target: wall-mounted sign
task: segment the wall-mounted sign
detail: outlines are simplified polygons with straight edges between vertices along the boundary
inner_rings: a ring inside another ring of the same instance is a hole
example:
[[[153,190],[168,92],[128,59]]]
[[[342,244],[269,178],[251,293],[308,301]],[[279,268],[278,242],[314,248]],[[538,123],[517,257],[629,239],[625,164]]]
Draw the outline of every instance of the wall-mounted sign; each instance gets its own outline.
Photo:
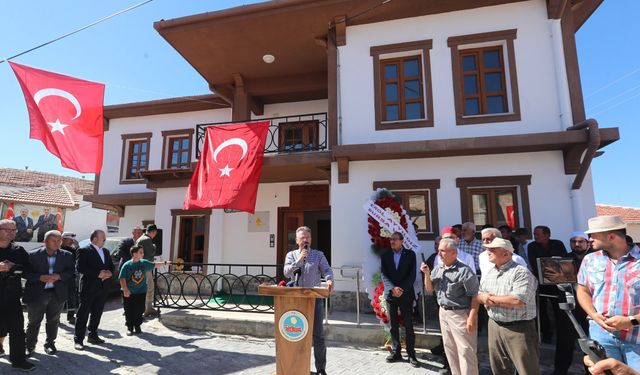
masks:
[[[279,324],[278,325],[281,336],[288,341],[295,342],[302,340],[307,334],[309,330],[308,322],[305,316],[300,312],[293,309],[282,314],[279,320]]]
[[[260,211],[253,214],[248,214],[248,232],[269,232],[269,211]]]

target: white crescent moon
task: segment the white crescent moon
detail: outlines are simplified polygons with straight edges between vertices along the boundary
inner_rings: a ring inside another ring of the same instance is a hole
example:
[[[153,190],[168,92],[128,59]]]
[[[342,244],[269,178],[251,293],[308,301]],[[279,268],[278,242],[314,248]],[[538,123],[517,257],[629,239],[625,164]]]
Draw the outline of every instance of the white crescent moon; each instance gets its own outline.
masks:
[[[60,89],[52,88],[46,88],[42,89],[35,93],[33,97],[37,105],[39,105],[40,100],[48,96],[58,96],[66,99],[72,103],[76,111],[76,116],[71,120],[78,118],[81,114],[81,106],[77,99],[73,95],[66,91]]]
[[[242,155],[239,160],[239,161],[243,159],[246,155],[248,148],[247,142],[240,138],[233,138],[226,140],[219,145],[214,151],[213,156],[214,161],[217,163],[217,157],[220,151],[221,151],[225,148],[232,145],[236,145],[242,148]]]

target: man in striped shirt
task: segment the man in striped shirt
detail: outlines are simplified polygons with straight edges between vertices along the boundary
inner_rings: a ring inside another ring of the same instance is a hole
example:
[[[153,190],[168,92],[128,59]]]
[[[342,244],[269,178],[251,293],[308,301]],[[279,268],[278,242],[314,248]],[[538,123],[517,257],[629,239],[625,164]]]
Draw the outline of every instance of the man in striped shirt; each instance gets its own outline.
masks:
[[[479,254],[483,251],[482,242],[475,237],[476,229],[476,224],[469,222],[467,222],[462,225],[462,239],[458,245],[458,251],[464,252],[473,256],[474,260],[476,274],[480,275],[479,260]]]
[[[593,217],[588,221],[589,230],[584,232],[590,235],[590,241],[594,252],[584,257],[578,276],[577,298],[581,306],[590,318],[589,327],[590,337],[600,343],[605,348],[607,356],[621,361],[636,369],[640,369],[640,294],[640,248],[626,243],[626,224],[619,215]]]

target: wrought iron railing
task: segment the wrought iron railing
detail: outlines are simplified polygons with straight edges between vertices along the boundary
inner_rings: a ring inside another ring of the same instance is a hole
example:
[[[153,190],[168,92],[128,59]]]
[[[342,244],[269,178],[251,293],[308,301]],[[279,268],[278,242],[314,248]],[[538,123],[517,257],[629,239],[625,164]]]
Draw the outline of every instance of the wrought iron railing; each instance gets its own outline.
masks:
[[[227,311],[262,312],[274,312],[273,297],[258,295],[258,286],[263,283],[275,284],[277,271],[283,268],[278,265],[230,264],[173,263],[167,272],[163,272],[157,269],[154,274],[155,288],[154,307],[159,308],[216,310]]]
[[[269,129],[265,146],[264,153],[269,154],[275,153],[288,154],[299,152],[322,151],[328,149],[328,137],[327,112],[321,113],[304,114],[288,116],[255,119],[250,121],[270,121]],[[313,122],[317,125],[317,129],[313,129],[313,135],[300,138],[307,138],[303,141],[296,143],[287,142],[280,139],[280,132],[282,124],[291,124]],[[240,121],[238,122],[224,122],[200,124],[196,124],[196,158],[199,158],[207,127],[221,125],[248,122],[246,121]]]

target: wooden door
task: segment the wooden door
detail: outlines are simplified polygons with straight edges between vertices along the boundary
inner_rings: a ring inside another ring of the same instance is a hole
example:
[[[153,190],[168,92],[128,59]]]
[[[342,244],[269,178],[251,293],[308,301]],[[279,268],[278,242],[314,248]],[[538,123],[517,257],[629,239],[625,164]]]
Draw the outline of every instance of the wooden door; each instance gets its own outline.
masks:
[[[296,229],[304,224],[304,212],[300,210],[292,210],[288,208],[279,208],[279,236],[277,256],[277,265],[283,265],[285,260],[286,255],[288,252],[297,248],[297,244],[295,243],[296,233],[295,234]],[[283,270],[279,266],[278,273],[278,278],[283,278]]]

